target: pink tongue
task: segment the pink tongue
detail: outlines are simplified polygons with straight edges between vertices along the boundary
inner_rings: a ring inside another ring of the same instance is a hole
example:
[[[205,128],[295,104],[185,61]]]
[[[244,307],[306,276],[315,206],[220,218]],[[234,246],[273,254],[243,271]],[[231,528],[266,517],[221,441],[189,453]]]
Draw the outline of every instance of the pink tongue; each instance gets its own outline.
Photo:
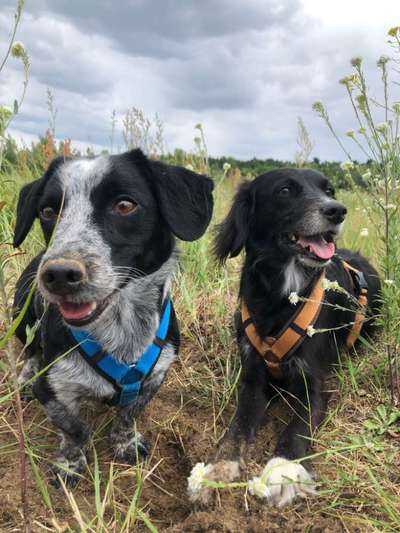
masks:
[[[59,305],[59,309],[64,318],[69,319],[75,320],[79,320],[91,314],[94,309],[94,305],[90,303],[78,304],[69,302],[65,302]]]
[[[330,259],[334,255],[335,251],[335,244],[332,242],[328,242],[321,237],[317,239],[309,240],[302,238],[298,239],[298,243],[304,247],[310,247],[311,251],[318,257],[322,259]]]

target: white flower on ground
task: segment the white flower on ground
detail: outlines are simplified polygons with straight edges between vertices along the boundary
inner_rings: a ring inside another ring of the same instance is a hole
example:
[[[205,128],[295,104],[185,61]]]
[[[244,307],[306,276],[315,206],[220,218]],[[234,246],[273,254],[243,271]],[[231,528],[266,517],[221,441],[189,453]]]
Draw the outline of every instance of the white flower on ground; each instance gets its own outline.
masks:
[[[368,228],[362,228],[360,231],[360,237],[368,237],[369,233],[369,232]]]
[[[254,478],[249,481],[248,482],[248,489],[251,494],[260,498],[269,498],[271,494],[270,490],[266,484],[261,477],[252,477]]]
[[[318,331],[311,325],[307,327],[306,331],[308,336],[311,337]]]
[[[384,282],[386,285],[392,285],[394,284],[394,280],[390,279],[385,279]]]
[[[299,301],[299,297],[297,293],[295,292],[291,292],[288,297],[289,302],[294,305],[298,303]]]
[[[202,486],[207,474],[211,471],[212,465],[205,465],[204,462],[199,462],[193,467],[190,475],[188,478],[188,487],[189,491],[194,492],[198,491]]]
[[[225,173],[229,171],[231,167],[231,165],[227,162],[226,161],[223,165],[223,169]]]
[[[354,165],[352,161],[343,161],[340,166],[342,170],[347,171],[348,171],[354,168]]]
[[[340,291],[341,289],[341,287],[337,281],[331,281],[325,278],[322,281],[322,287],[327,290]]]

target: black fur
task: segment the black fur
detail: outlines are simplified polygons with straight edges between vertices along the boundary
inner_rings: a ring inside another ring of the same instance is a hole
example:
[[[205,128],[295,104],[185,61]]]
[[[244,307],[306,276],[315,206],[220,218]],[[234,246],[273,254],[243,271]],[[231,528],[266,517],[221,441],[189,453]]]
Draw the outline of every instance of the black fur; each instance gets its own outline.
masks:
[[[364,273],[368,284],[368,296],[371,315],[378,311],[378,293],[380,284],[377,272],[363,256],[350,250],[338,249],[335,256],[328,263],[310,255],[291,242],[288,236],[295,234],[303,236],[325,233],[333,238],[339,230],[339,225],[345,214],[345,208],[334,199],[334,192],[329,182],[323,175],[311,170],[282,169],[262,175],[240,187],[229,213],[218,229],[215,242],[215,253],[221,263],[245,249],[245,257],[240,280],[240,301],[245,302],[261,339],[276,335],[294,313],[297,306],[288,301],[289,292],[297,291],[301,297],[309,294],[310,289],[324,266],[328,280],[335,280],[350,293],[354,293],[351,281],[340,260],[342,258]],[[346,294],[328,289],[325,293],[325,302],[348,309],[343,311],[324,304],[314,328],[331,330],[305,338],[303,343],[282,365],[283,380],[273,379],[262,357],[250,344],[243,331],[239,311],[236,315],[235,320],[242,365],[238,408],[230,429],[217,454],[218,459],[237,460],[255,433],[264,415],[266,406],[276,393],[276,386],[289,392],[287,399],[293,406],[294,415],[278,438],[274,455],[291,460],[304,458],[308,454],[314,429],[324,420],[327,398],[325,382],[333,365],[337,363],[340,350],[345,344],[349,329],[343,326],[354,321],[353,307]],[[372,330],[372,322],[367,322],[362,331],[363,336]],[[288,281],[288,267],[294,274],[292,287]]]

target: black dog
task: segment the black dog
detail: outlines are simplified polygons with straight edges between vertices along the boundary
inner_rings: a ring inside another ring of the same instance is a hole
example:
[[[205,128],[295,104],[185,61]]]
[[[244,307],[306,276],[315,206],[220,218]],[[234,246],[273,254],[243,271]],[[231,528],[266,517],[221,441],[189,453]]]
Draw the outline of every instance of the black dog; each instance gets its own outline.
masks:
[[[204,474],[209,479],[231,480],[239,475],[239,461],[264,416],[266,405],[278,391],[288,391],[287,399],[292,405],[294,416],[279,437],[273,456],[264,469],[262,479],[253,479],[253,492],[279,506],[292,502],[296,497],[316,492],[308,464],[298,462],[307,455],[314,431],[324,418],[326,405],[325,381],[331,368],[338,360],[338,351],[345,345],[358,311],[357,300],[367,302],[370,309],[377,311],[377,295],[380,285],[377,273],[367,261],[357,253],[342,249],[335,251],[335,241],[346,215],[346,208],[335,199],[333,188],[325,176],[312,170],[282,169],[262,175],[240,187],[227,218],[219,227],[215,247],[216,255],[222,263],[230,256],[235,257],[244,247],[246,252],[240,285],[241,310],[235,318],[242,368],[238,408],[229,432],[222,442],[215,462],[205,467]],[[208,502],[211,489],[199,486],[193,479],[189,481],[189,492],[193,501]],[[300,328],[299,313],[303,308],[310,319]],[[363,333],[373,326],[368,320],[363,327]],[[301,297],[313,300],[306,305]],[[270,348],[278,338],[281,344]],[[320,304],[314,299],[322,294]]]
[[[177,355],[179,344],[179,330],[170,298],[170,285],[177,261],[174,236],[189,241],[197,239],[205,232],[211,217],[213,205],[211,179],[188,170],[147,159],[139,149],[120,155],[65,160],[60,158],[52,163],[43,177],[25,186],[19,196],[14,245],[19,246],[27,235],[35,219],[39,218],[48,248],[32,261],[18,281],[15,302],[16,310],[22,309],[35,277],[38,287],[16,336],[26,343],[26,325],[33,327],[39,323],[33,343],[27,347],[28,358],[20,377],[21,384],[32,377],[39,369],[46,370],[34,381],[33,394],[43,404],[49,418],[62,436],[61,450],[54,470],[70,485],[75,484],[86,464],[85,449],[89,431],[79,416],[80,401],[85,398],[99,399],[117,406],[110,437],[117,460],[126,463],[135,462],[138,454],[145,456],[147,451],[143,437],[134,431],[134,419],[159,388],[170,365]]]

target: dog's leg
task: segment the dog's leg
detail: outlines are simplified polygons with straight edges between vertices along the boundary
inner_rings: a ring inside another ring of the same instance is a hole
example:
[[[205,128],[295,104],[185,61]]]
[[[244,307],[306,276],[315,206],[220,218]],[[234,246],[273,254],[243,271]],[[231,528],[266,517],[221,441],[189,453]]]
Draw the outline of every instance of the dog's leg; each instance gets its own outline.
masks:
[[[26,384],[31,380],[39,370],[39,355],[33,354],[28,357],[25,361],[22,369],[18,376],[18,380],[17,381],[18,385],[21,390],[21,397],[24,401],[28,401],[32,399],[33,395],[32,391],[33,383]]]
[[[113,421],[110,437],[112,445],[114,449],[115,457],[115,461],[123,463],[133,465],[142,459],[145,459],[149,453],[147,444],[144,438],[140,433],[136,431],[134,424],[135,419],[139,412],[141,412],[147,402],[139,398],[134,404],[121,407],[117,407],[116,415]]]
[[[266,465],[261,476],[268,488],[268,494],[264,494],[271,503],[280,507],[292,503],[295,499],[316,493],[315,486],[309,467],[296,461],[305,457],[310,449],[313,436],[315,431],[324,418],[326,406],[326,394],[323,389],[323,382],[315,379],[311,379],[298,385],[301,392],[296,394],[296,399],[293,403],[294,416],[278,439],[273,458]]]
[[[76,406],[67,406],[58,401],[53,399],[45,404],[45,409],[49,418],[53,424],[61,434],[61,441],[59,453],[55,460],[52,470],[56,477],[51,483],[58,487],[59,483],[58,476],[61,477],[68,487],[72,488],[78,483],[87,465],[86,455],[84,450],[89,436],[88,428],[78,414],[80,409]]]
[[[249,443],[254,437],[257,429],[264,415],[268,399],[271,398],[265,364],[258,355],[250,360],[246,359],[243,366],[239,395],[238,407],[230,428],[221,442],[214,461],[204,467],[204,471],[206,479],[215,481],[230,482],[239,477],[240,471],[240,465],[244,458]],[[203,504],[208,504],[212,500],[213,489],[200,484],[196,481],[198,469],[203,467],[199,462],[193,469],[188,481],[188,487],[189,497],[192,502]]]
[[[58,488],[59,484],[58,475],[63,479],[67,486],[72,487],[80,480],[82,472],[85,470],[87,462],[84,450],[89,436],[89,432],[86,425],[79,415],[79,404],[78,397],[70,393],[67,397],[65,390],[62,402],[49,386],[45,376],[41,376],[35,381],[33,389],[34,395],[42,404],[49,419],[61,435],[61,441],[59,453],[56,457],[52,470],[56,477],[51,483]]]

